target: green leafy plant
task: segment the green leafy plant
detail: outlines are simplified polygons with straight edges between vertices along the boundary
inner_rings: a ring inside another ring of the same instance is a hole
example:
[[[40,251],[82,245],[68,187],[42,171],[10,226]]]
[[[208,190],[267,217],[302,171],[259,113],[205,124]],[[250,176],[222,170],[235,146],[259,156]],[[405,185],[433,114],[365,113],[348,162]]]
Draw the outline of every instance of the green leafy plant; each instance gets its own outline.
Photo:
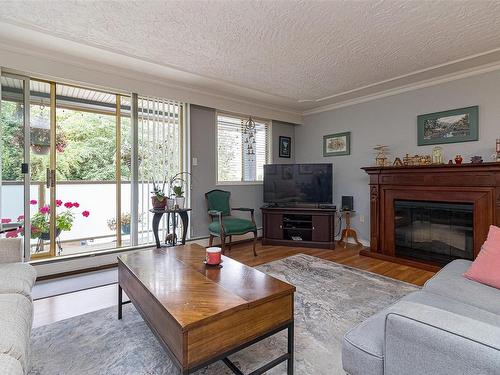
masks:
[[[178,185],[173,187],[173,192],[175,196],[175,197],[179,198],[183,197],[184,193],[183,187],[180,185]]]
[[[151,191],[151,193],[159,202],[163,202],[164,199],[166,199],[166,195],[164,191],[165,190],[166,180],[163,181],[161,188],[160,187],[159,183],[158,185],[153,179],[153,191]]]
[[[130,225],[131,223],[131,214],[129,213],[122,213],[121,216],[121,225]],[[112,218],[107,221],[107,224],[110,230],[116,230],[116,227],[117,223],[116,218]],[[141,222],[141,218],[139,217],[137,220],[138,224],[139,223]]]
[[[50,205],[45,205],[38,210],[31,218],[31,232],[30,236],[33,240],[41,236],[50,232],[50,213],[51,209]],[[70,231],[72,228],[76,214],[72,209],[80,207],[79,202],[66,202],[64,205],[65,209],[56,214],[56,229],[58,232],[65,231]],[[18,235],[24,235],[23,226],[24,217],[20,216],[17,220],[21,222],[20,228],[17,230],[9,233],[9,237],[18,237]],[[56,200],[56,208],[61,207],[64,203],[60,200]],[[90,215],[90,211],[86,211],[81,212],[82,216],[87,217]],[[38,202],[31,199],[30,204],[35,206]]]
[[[183,197],[184,193],[183,186],[187,184],[187,182],[182,176],[186,175],[187,176],[191,176],[191,173],[187,172],[179,172],[169,179],[169,186],[172,192],[171,196],[179,197],[177,198]]]

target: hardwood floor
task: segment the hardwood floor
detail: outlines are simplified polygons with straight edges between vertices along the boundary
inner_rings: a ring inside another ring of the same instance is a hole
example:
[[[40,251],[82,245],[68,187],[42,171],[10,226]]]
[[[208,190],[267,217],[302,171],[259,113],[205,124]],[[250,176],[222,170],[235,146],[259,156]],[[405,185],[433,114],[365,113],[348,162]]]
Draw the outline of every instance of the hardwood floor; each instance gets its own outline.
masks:
[[[226,255],[247,265],[251,266],[255,266],[301,253],[310,255],[329,260],[335,262],[399,280],[421,286],[436,273],[412,267],[359,255],[359,251],[364,247],[355,245],[348,244],[346,248],[338,244],[334,250],[296,247],[276,246],[262,246],[259,241],[257,248],[258,257],[254,257],[251,249],[251,245],[246,243],[234,246]]]
[[[422,285],[435,273],[416,268],[358,255],[361,246],[349,245],[345,248],[338,244],[335,250],[277,246],[262,246],[259,241],[257,248],[258,257],[253,256],[251,243],[244,243],[233,245],[231,251],[226,252],[226,255],[249,266],[255,266],[284,258],[293,255],[303,253],[392,278],[417,285]],[[40,326],[101,309],[117,305],[117,285],[112,285],[103,286],[34,301],[34,327]]]

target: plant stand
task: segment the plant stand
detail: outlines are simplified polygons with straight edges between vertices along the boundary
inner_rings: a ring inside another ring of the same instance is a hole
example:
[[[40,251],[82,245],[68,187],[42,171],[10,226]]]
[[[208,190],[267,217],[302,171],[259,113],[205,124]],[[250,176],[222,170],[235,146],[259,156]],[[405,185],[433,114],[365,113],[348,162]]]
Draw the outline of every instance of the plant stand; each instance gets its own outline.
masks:
[[[49,233],[42,233],[38,239],[35,251],[35,253],[40,253],[44,252],[44,241],[50,241],[50,237]],[[60,230],[56,230],[56,238],[57,256],[61,255],[63,250],[60,239],[59,238]]]
[[[168,247],[177,245],[177,237],[176,233],[177,223],[177,219],[174,215],[178,214],[182,222],[182,227],[183,227],[181,243],[184,246],[186,238],[189,223],[189,219],[188,212],[192,210],[189,208],[186,209],[172,209],[174,210],[166,209],[159,210],[157,209],[151,209],[150,212],[154,213],[153,220],[153,232],[155,239],[157,247],[158,248],[162,247],[159,237],[159,224],[163,215],[166,214],[168,219],[167,229],[169,232],[166,239],[166,242],[164,246]],[[172,233],[170,233],[170,213],[173,216],[172,221]]]

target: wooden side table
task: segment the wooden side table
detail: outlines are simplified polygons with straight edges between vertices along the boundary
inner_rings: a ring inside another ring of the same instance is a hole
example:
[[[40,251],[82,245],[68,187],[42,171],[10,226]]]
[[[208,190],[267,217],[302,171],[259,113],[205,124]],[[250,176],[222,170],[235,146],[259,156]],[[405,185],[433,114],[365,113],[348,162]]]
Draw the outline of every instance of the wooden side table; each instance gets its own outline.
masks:
[[[357,234],[357,233],[355,229],[351,228],[351,214],[355,212],[356,211],[345,210],[341,210],[339,215],[344,215],[345,219],[345,227],[342,231],[341,238],[339,242],[343,242],[344,244],[344,248],[348,247],[347,246],[347,241],[349,237],[353,238],[357,245],[363,245],[358,241]]]

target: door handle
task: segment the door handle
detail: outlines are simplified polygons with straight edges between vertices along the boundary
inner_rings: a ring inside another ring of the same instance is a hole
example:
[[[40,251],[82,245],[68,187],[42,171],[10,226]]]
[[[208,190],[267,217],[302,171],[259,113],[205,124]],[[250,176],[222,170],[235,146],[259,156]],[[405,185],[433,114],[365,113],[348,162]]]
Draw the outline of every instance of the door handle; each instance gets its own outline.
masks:
[[[50,173],[50,185],[51,187],[55,187],[56,181],[56,172],[55,170],[51,170]]]

